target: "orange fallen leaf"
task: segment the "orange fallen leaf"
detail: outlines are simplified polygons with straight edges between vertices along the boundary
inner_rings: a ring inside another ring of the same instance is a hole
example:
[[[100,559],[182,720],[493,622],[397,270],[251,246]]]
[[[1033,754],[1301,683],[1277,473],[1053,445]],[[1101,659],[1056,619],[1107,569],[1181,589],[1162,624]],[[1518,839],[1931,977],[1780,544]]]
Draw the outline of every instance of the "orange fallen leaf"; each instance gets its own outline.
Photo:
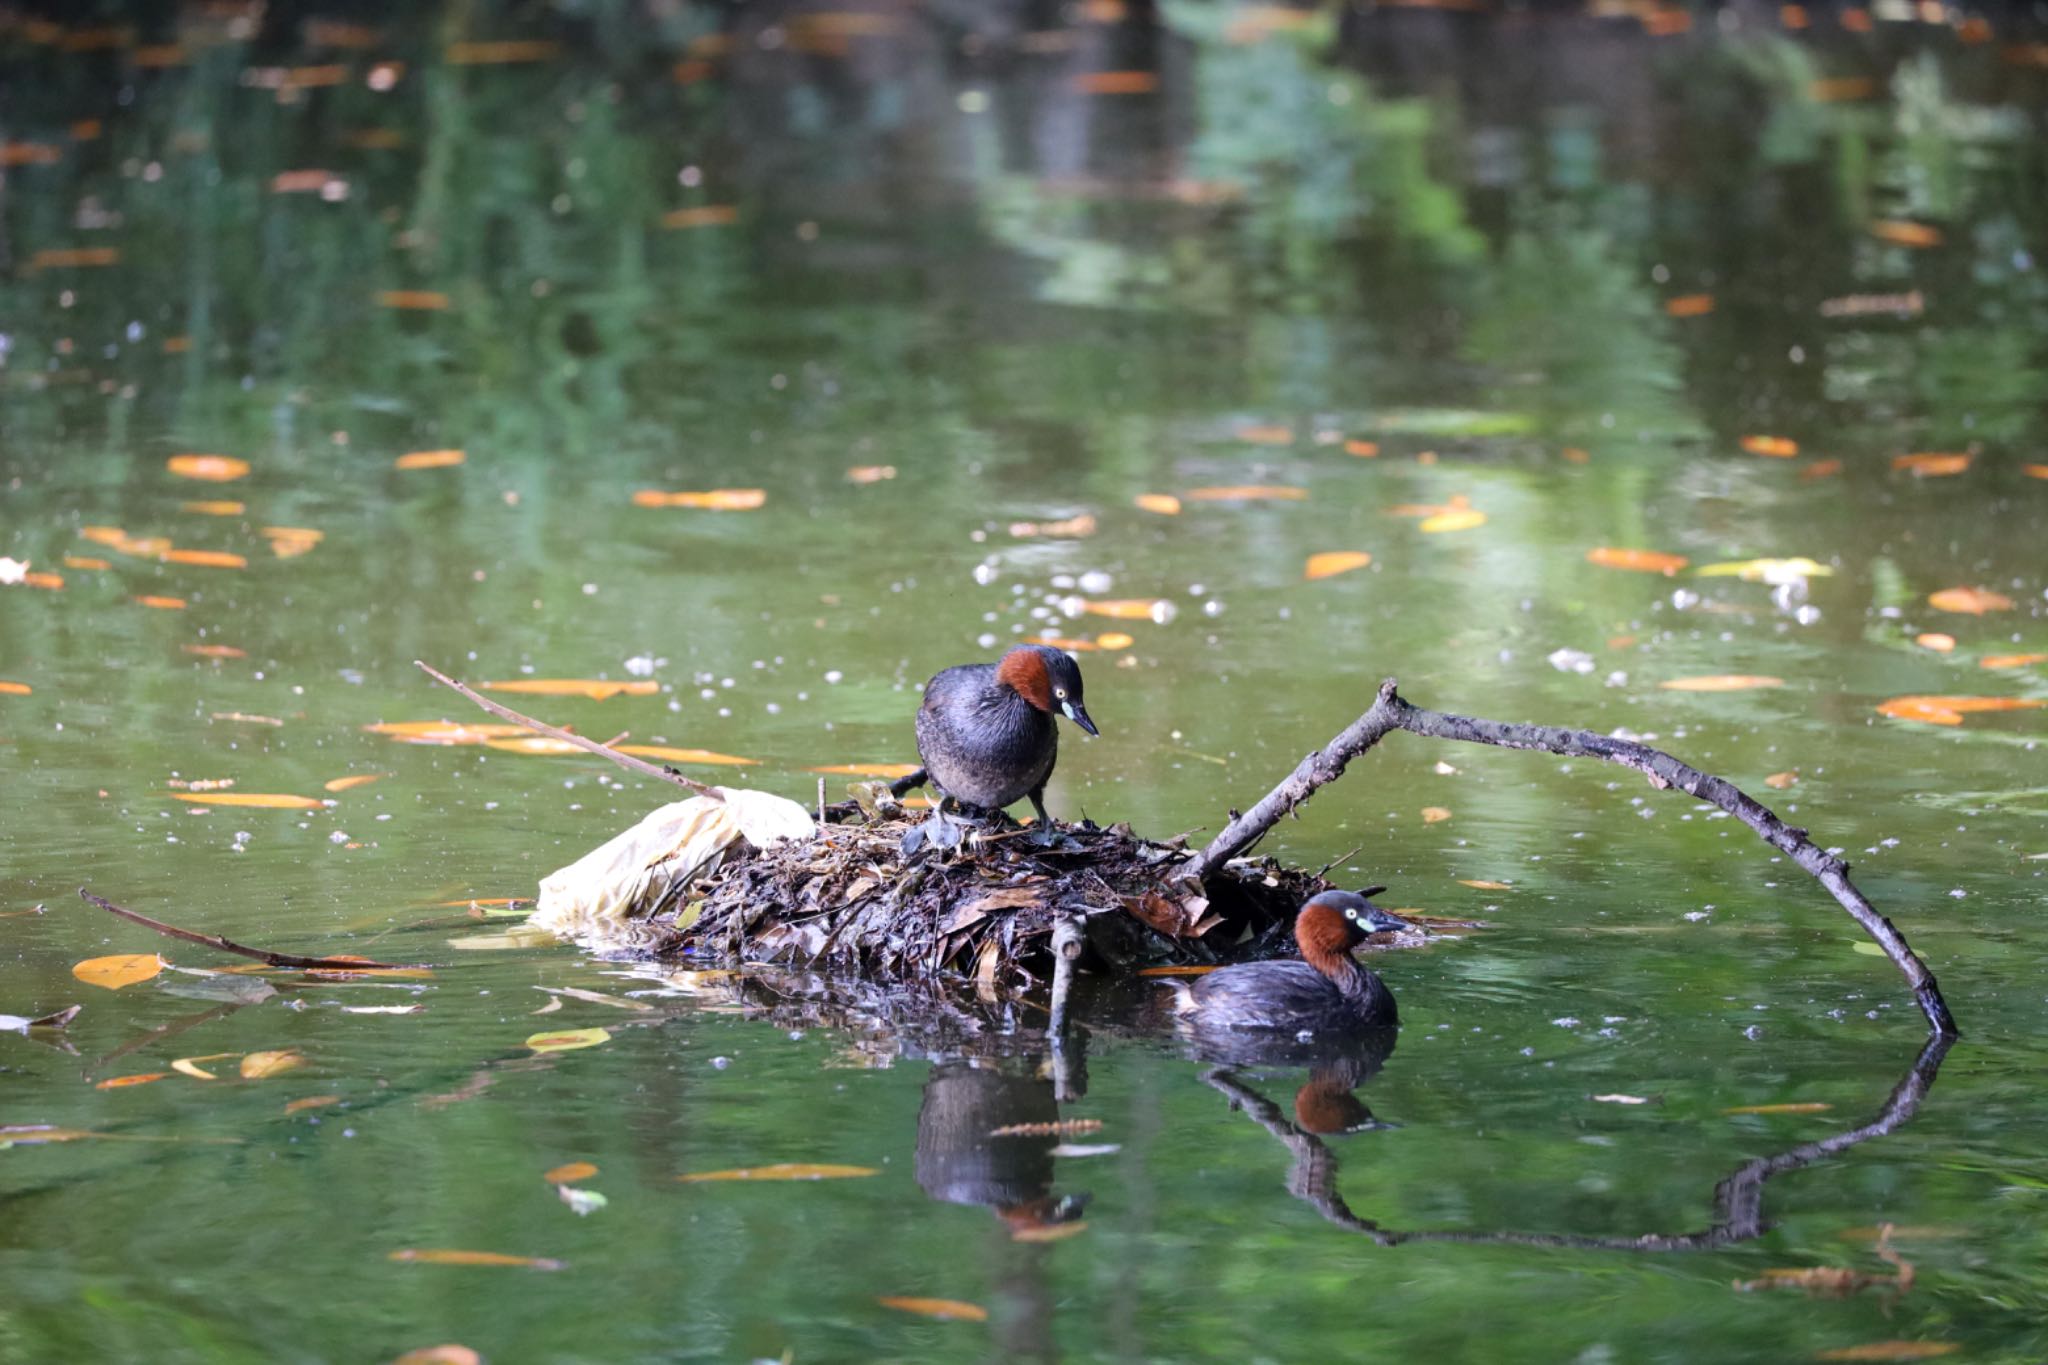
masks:
[[[413,452],[401,455],[394,460],[394,468],[400,470],[414,470],[449,467],[465,463],[467,453],[458,449],[445,449]]]
[[[64,586],[62,577],[53,573],[34,571],[36,572],[25,572],[20,580],[23,585],[48,590],[59,590]]]
[[[379,306],[400,310],[427,311],[444,311],[452,305],[448,295],[437,291],[415,290],[387,290],[378,292],[374,298]]]
[[[769,1165],[685,1174],[674,1177],[679,1183],[693,1183],[733,1181],[809,1181],[873,1176],[880,1173],[878,1169],[858,1166],[821,1163],[779,1163]]]
[[[851,764],[825,765],[810,767],[807,771],[823,774],[835,774],[892,778],[904,777],[917,770],[917,765],[881,763],[853,763]]]
[[[1581,465],[1589,463],[1591,459],[1590,453],[1583,448],[1573,447],[1562,447],[1559,454],[1568,462]]]
[[[1824,1102],[1791,1102],[1783,1103],[1740,1106],[1722,1110],[1725,1115],[1752,1115],[1801,1114],[1825,1112],[1832,1109],[1832,1104]]]
[[[1299,501],[1308,499],[1308,491],[1300,487],[1265,485],[1203,487],[1189,490],[1186,495],[1188,499],[1198,501]]]
[[[1067,519],[1041,522],[1021,521],[1010,523],[1007,529],[1010,535],[1017,538],[1029,538],[1041,536],[1052,538],[1085,538],[1093,535],[1098,528],[1097,519],[1090,513],[1082,513]]]
[[[0,167],[56,164],[62,157],[61,149],[54,145],[30,143],[9,142],[0,144]]]
[[[578,679],[547,679],[531,678],[477,683],[477,687],[483,690],[550,696],[580,696],[600,701],[619,695],[643,696],[657,694],[660,684],[652,680],[618,681]]]
[[[207,806],[230,806],[269,809],[305,810],[322,808],[322,801],[289,794],[232,792],[203,792],[202,793],[178,792],[169,793],[174,799]]]
[[[13,695],[24,696],[31,695],[34,689],[28,684],[14,681],[0,680],[0,695]]]
[[[1151,93],[1158,88],[1159,78],[1155,73],[1147,71],[1096,71],[1076,74],[1071,80],[1072,89],[1078,94],[1119,96]]]
[[[1418,528],[1422,533],[1441,533],[1458,531],[1475,528],[1486,523],[1488,515],[1474,508],[1463,507],[1446,509],[1422,519]]]
[[[1975,457],[1969,453],[1913,453],[1894,456],[1890,466],[1895,470],[1911,472],[1915,477],[1940,477],[1957,475],[1967,470]]]
[[[1933,226],[1905,220],[1878,220],[1868,224],[1870,233],[1881,240],[1900,246],[1917,249],[1928,249],[1939,245],[1945,240],[1942,230]]]
[[[1123,620],[1149,620],[1162,624],[1172,619],[1175,612],[1174,604],[1164,599],[1080,599],[1080,610],[1085,614]]]
[[[1983,615],[1989,612],[2008,610],[2015,605],[2012,599],[1994,591],[1972,587],[1960,587],[1937,591],[1928,597],[1929,604],[1939,610],[1961,614]]]
[[[108,561],[94,557],[67,555],[62,556],[66,567],[83,571],[102,571],[110,569],[111,565]]]
[[[591,1178],[599,1173],[599,1166],[586,1161],[578,1161],[557,1166],[544,1173],[543,1180],[555,1184],[571,1184]]]
[[[1437,806],[1430,806],[1422,809],[1421,814],[1424,824],[1431,824],[1446,821],[1452,818],[1452,811],[1448,808]]]
[[[228,517],[242,515],[247,509],[243,502],[231,500],[194,500],[180,503],[181,510],[197,514]]]
[[[590,752],[576,744],[550,736],[528,734],[520,737],[487,739],[483,742],[487,747],[498,750],[535,756],[568,756]]]
[[[1664,311],[1673,318],[1689,318],[1711,314],[1715,308],[1715,297],[1709,292],[1671,297],[1664,302]]]
[[[662,216],[660,223],[663,228],[673,230],[682,230],[729,225],[737,222],[737,207],[729,204],[719,204],[688,207],[670,211]]]
[[[2022,465],[2022,471],[2026,476],[2037,479],[2048,480],[2048,464],[2030,464]]]
[[[522,1267],[548,1271],[565,1269],[566,1263],[555,1259],[460,1249],[422,1249],[406,1248],[389,1253],[388,1259],[393,1261],[428,1264],[503,1267]]]
[[[1725,692],[1779,687],[1784,685],[1784,679],[1766,675],[1708,675],[1665,680],[1657,684],[1661,689],[1694,692]]]
[[[1178,515],[1182,509],[1182,503],[1178,497],[1168,494],[1147,493],[1138,495],[1134,498],[1135,505],[1142,510],[1165,516]]]
[[[1096,652],[1099,648],[1097,644],[1090,640],[1059,636],[1051,634],[1043,634],[1036,638],[1036,643],[1069,652]]]
[[[1218,965],[1168,965],[1140,969],[1137,975],[1151,977],[1188,976],[1203,975],[1218,969]]]
[[[245,1079],[265,1079],[302,1066],[305,1060],[303,1054],[295,1048],[252,1052],[241,1059],[238,1073]]]
[[[187,605],[185,599],[175,597],[158,595],[139,595],[133,598],[136,603],[150,608],[168,610],[183,610]]]
[[[1468,887],[1484,890],[1505,890],[1512,889],[1511,884],[1503,882],[1481,879],[1457,879],[1459,883]]]
[[[1309,580],[1323,579],[1364,567],[1372,563],[1372,555],[1362,551],[1333,551],[1313,554],[1306,561],[1304,577]]]
[[[244,556],[230,552],[174,548],[165,552],[161,557],[165,562],[204,567],[239,568],[246,567],[247,561]]]
[[[1792,771],[1785,771],[1768,775],[1764,780],[1768,787],[1779,790],[1787,789],[1796,784],[1799,779],[1797,773]]]
[[[284,1107],[283,1112],[288,1115],[333,1105],[342,1101],[339,1095],[315,1095],[304,1097],[288,1102]]]
[[[1101,650],[1114,651],[1126,649],[1135,643],[1134,636],[1121,632],[1104,632],[1095,637],[1095,643]]]
[[[1642,549],[1599,547],[1588,552],[1586,557],[1589,562],[1606,567],[1629,570],[1658,573],[1668,576],[1674,575],[1690,562],[1685,556]]]
[[[1887,1340],[1822,1351],[1816,1354],[1815,1359],[1834,1361],[1905,1361],[1931,1359],[1952,1354],[1962,1349],[1959,1343],[1915,1340]]]
[[[760,760],[700,749],[658,745],[621,745],[612,746],[619,752],[650,759],[660,759],[671,763],[738,766],[756,766]]]
[[[1801,470],[1799,476],[1802,481],[1810,482],[1839,474],[1844,467],[1843,461],[1838,458],[1828,458],[1812,462]]]
[[[636,491],[632,497],[633,505],[650,508],[687,508],[703,510],[751,510],[761,507],[766,501],[766,491],[757,489],[716,489],[705,491],[667,491],[648,489]]]
[[[1943,633],[1935,632],[1926,632],[1915,637],[1915,644],[1936,652],[1952,652],[1958,644],[1954,636]]]
[[[1344,451],[1353,456],[1363,458],[1376,458],[1380,453],[1380,447],[1377,442],[1361,439],[1351,439],[1344,442]]]
[[[121,261],[120,249],[108,247],[91,248],[58,248],[39,250],[31,256],[27,266],[30,272],[51,268],[76,268],[113,266]]]
[[[1089,1225],[1085,1220],[1075,1220],[1062,1223],[1032,1226],[1013,1227],[1010,1234],[1012,1242],[1039,1244],[1066,1240],[1084,1234]]]
[[[514,724],[439,721],[387,722],[362,726],[366,732],[379,734],[407,743],[444,746],[483,745],[488,739],[530,734],[526,727]]]
[[[97,1083],[94,1089],[105,1090],[151,1083],[167,1078],[172,1072],[152,1072],[133,1074],[110,1078]]]
[[[372,783],[387,775],[378,773],[356,774],[330,780],[323,784],[323,788],[330,792],[338,793]]]
[[[897,474],[896,467],[888,465],[856,466],[848,469],[846,475],[847,481],[860,485],[866,485],[894,479]]]
[[[600,1045],[610,1040],[612,1036],[607,1029],[600,1027],[546,1032],[531,1035],[525,1041],[524,1045],[536,1052],[544,1053],[576,1050]]]
[[[251,467],[247,461],[217,454],[181,454],[170,457],[166,464],[169,471],[177,476],[203,481],[224,482],[239,479],[248,475]]]
[[[1818,78],[1808,84],[1808,94],[1815,102],[1824,103],[1864,100],[1872,97],[1877,91],[1877,83],[1872,77],[1851,77]]]
[[[951,1299],[906,1296],[887,1296],[877,1298],[876,1302],[884,1307],[942,1321],[986,1321],[989,1316],[987,1309],[971,1303]]]
[[[1233,434],[1236,439],[1247,443],[1269,445],[1289,445],[1295,440],[1295,434],[1292,428],[1284,425],[1247,425],[1234,430]]]
[[[1980,666],[1989,669],[1999,669],[2025,667],[2048,662],[2048,653],[2036,653],[1987,656],[1980,660]]]
[[[1741,437],[1740,444],[1745,451],[1756,455],[1773,458],[1792,458],[1798,456],[1800,448],[1797,442],[1789,438],[1766,435],[1749,435]]]
[[[2032,709],[2048,706],[2048,702],[2040,699],[1997,697],[1908,695],[1888,699],[1878,705],[1877,710],[1888,717],[1946,725],[1960,725],[1965,714]]]
[[[155,953],[114,955],[89,959],[75,964],[72,969],[73,976],[82,982],[111,990],[116,990],[157,976],[165,965],[163,959]]]

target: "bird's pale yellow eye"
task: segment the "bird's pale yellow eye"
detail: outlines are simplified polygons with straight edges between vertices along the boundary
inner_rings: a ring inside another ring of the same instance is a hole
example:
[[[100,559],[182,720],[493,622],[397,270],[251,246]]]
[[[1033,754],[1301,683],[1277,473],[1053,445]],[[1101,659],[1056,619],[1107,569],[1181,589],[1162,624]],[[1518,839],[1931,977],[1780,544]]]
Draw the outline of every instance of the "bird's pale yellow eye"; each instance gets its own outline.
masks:
[[[1346,918],[1354,921],[1358,919],[1358,914],[1355,908],[1348,908],[1345,912]]]
[[[1064,688],[1055,688],[1055,695],[1057,699],[1064,700],[1068,694]]]

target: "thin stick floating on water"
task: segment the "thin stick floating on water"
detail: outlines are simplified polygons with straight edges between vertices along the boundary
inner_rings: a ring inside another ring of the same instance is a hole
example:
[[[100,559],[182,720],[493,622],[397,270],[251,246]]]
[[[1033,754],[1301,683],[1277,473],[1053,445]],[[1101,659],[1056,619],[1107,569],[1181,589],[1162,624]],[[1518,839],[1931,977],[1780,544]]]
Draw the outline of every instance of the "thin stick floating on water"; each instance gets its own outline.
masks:
[[[716,788],[696,781],[672,769],[649,763],[633,755],[621,753],[595,741],[526,716],[483,696],[464,684],[442,673],[423,661],[415,660],[415,664],[432,678],[457,692],[488,712],[541,734],[570,744],[612,761],[630,770],[679,785],[701,796],[723,803],[723,794]]]
[[[394,964],[346,958],[300,956],[250,947],[217,935],[208,935],[181,928],[122,907],[81,888],[79,893],[84,900],[110,913],[170,937],[261,961],[276,966],[345,971],[404,969],[414,964]]]
[[[1660,787],[1674,787],[1730,813],[1816,879],[1874,940],[1905,977],[1934,1035],[1951,1037],[1960,1033],[1931,973],[1890,920],[1879,913],[1849,879],[1849,864],[1813,844],[1806,830],[1788,824],[1725,779],[1703,772],[1652,746],[1582,730],[1504,722],[1444,713],[1414,706],[1398,696],[1396,679],[1385,679],[1372,706],[1323,749],[1306,755],[1294,771],[1250,810],[1237,817],[1185,867],[1184,875],[1204,880],[1252,844],[1389,733],[1401,729],[1420,736],[1600,759],[1643,771]]]

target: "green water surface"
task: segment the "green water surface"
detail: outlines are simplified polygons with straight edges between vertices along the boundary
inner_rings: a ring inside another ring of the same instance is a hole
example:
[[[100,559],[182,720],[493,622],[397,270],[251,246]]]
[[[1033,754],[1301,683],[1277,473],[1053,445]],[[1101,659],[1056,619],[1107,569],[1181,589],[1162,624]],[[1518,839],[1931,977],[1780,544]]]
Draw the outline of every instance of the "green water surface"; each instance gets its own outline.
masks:
[[[1783,24],[1774,5],[1661,21],[1560,10],[1286,12],[1208,4],[752,6],[472,3],[314,11],[215,4],[0,18],[0,554],[63,582],[0,587],[1,1014],[86,1007],[64,1033],[0,1034],[0,1121],[97,1135],[0,1149],[0,1361],[380,1361],[450,1342],[498,1362],[969,1360],[1799,1361],[1885,1341],[2016,1363],[2048,1352],[2048,1159],[2042,1155],[2048,712],[1971,712],[1955,727],[1884,718],[1879,703],[1914,693],[2048,701],[2044,665],[1982,662],[2048,650],[2048,205],[2047,78],[2017,20]],[[509,700],[581,732],[757,759],[691,773],[814,800],[817,765],[909,761],[917,686],[935,670],[1044,633],[1079,642],[1098,741],[1067,731],[1050,807],[1160,835],[1220,825],[1363,709],[1385,675],[1425,706],[1634,734],[1739,783],[1844,856],[1936,971],[1965,1034],[1909,1122],[1774,1174],[1737,1230],[1715,1187],[1746,1164],[1854,1132],[1908,1076],[1926,1033],[1898,974],[1812,882],[1730,819],[1617,767],[1393,737],[1263,848],[1480,928],[1379,960],[1406,1027],[1357,1096],[1382,1126],[1310,1142],[1285,1128],[1308,1073],[1281,1061],[1214,1075],[1138,1002],[1090,1031],[1079,1095],[1056,1103],[1037,1004],[954,993],[980,1037],[804,1007],[554,947],[462,950],[495,908],[669,798],[670,789],[586,758],[393,743],[368,724],[483,717],[418,673],[653,681],[652,695]],[[175,972],[112,993],[72,978],[82,958],[159,951],[184,968],[232,964],[86,907],[79,885],[149,914],[264,946],[434,964],[431,978],[305,983],[239,1008]],[[1873,1243],[1886,1222],[1913,1283],[1836,1297],[1737,1285],[1776,1267],[1896,1274]],[[849,1163],[875,1175],[804,1183],[676,1183],[675,1175],[782,1162]],[[636,491],[763,490],[754,511],[638,507]],[[196,806],[179,782],[319,799],[304,810]],[[1775,586],[1694,568],[1799,555],[1826,568]],[[1059,1115],[1100,1129],[996,1149],[985,1129]],[[408,1248],[547,1258],[560,1269],[394,1262]],[[579,1217],[542,1175],[576,1160],[607,1205]],[[888,1295],[963,1300],[987,1320],[934,1320],[881,1305]],[[1673,576],[1588,562],[1600,546],[1686,557]],[[225,484],[178,477],[167,461],[202,452],[249,463]],[[1350,1226],[1300,1197],[1330,1154]],[[2009,601],[1982,616],[1941,611],[1928,596],[1967,586]],[[96,1086],[209,1055],[218,1078]],[[535,1054],[530,1034],[603,1026],[602,1046]],[[243,568],[165,562],[149,539],[243,556]],[[245,1081],[238,1054],[296,1049],[298,1069]],[[1406,505],[1478,508],[1483,525],[1433,531]],[[652,1012],[548,998],[537,985],[634,996]],[[1082,599],[1165,603],[1137,621],[1079,614]],[[1309,555],[1364,550],[1369,566],[1309,581]],[[1718,674],[1778,680],[1724,693],[1660,686]],[[1893,467],[1912,453],[1970,456],[1946,476]],[[1273,1101],[1271,1130],[1225,1096],[1233,1084]],[[1295,490],[1251,501],[1193,496],[1232,485]],[[401,470],[399,456],[438,449],[462,464]]]

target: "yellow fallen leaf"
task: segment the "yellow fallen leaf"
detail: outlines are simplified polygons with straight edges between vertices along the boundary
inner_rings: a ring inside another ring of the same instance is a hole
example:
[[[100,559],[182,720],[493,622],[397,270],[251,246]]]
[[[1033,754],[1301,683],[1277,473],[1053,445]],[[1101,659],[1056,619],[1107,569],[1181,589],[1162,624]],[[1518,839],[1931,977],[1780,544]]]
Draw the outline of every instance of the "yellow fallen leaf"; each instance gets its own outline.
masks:
[[[243,515],[246,509],[245,504],[239,501],[227,500],[196,500],[181,503],[181,509],[187,512],[204,515],[230,517]]]
[[[179,646],[183,652],[200,657],[215,659],[238,659],[247,657],[246,651],[236,647],[217,644],[206,644],[186,643]]]
[[[174,1071],[199,1080],[210,1081],[218,1079],[215,1073],[206,1070],[198,1063],[218,1060],[239,1055],[232,1052],[174,1059],[171,1065]]]
[[[1138,508],[1160,515],[1170,516],[1179,514],[1183,507],[1179,498],[1169,494],[1146,493],[1137,495],[1133,502]]]
[[[485,741],[486,747],[498,750],[537,756],[566,756],[590,752],[571,742],[553,737],[529,734],[525,736],[501,739],[489,739]]]
[[[690,508],[704,510],[753,510],[765,504],[767,494],[761,489],[716,489],[705,491],[666,492],[659,490],[638,490],[633,495],[632,500],[635,506],[653,508]]]
[[[282,1111],[287,1115],[330,1106],[341,1102],[341,1097],[337,1095],[315,1095],[304,1097],[288,1102]]]
[[[61,559],[65,566],[79,571],[105,571],[112,567],[109,561],[95,557],[79,556],[67,554]]]
[[[350,775],[331,780],[323,784],[325,790],[336,793],[341,792],[372,783],[387,775],[374,773]]]
[[[1422,519],[1418,529],[1424,533],[1445,533],[1475,528],[1486,523],[1487,515],[1478,509],[1466,507],[1462,508],[1449,508]]]
[[[1239,485],[1195,488],[1187,491],[1186,498],[1197,501],[1299,501],[1308,499],[1308,490],[1299,487],[1270,485]]]
[[[1938,227],[1905,220],[1876,220],[1869,225],[1870,233],[1882,240],[1908,248],[1923,249],[1940,245],[1945,238]]]
[[[1937,652],[1952,652],[1956,647],[1957,641],[1952,635],[1936,632],[1926,632],[1915,637],[1914,643],[1919,646]]]
[[[82,961],[73,966],[72,975],[82,982],[111,990],[116,990],[157,976],[165,965],[163,959],[155,953],[105,956]]]
[[[737,1181],[809,1181],[872,1176],[880,1173],[878,1169],[858,1166],[817,1163],[779,1163],[769,1165],[676,1175],[677,1182],[690,1183]]]
[[[171,1072],[151,1072],[127,1075],[111,1078],[98,1082],[94,1088],[101,1090],[120,1088],[150,1083],[167,1078]]]
[[[1309,580],[1320,580],[1364,567],[1372,563],[1372,555],[1362,551],[1332,551],[1313,554],[1306,560],[1304,577]]]
[[[1741,437],[1740,444],[1745,451],[1756,455],[1773,458],[1793,458],[1799,454],[1800,448],[1797,442],[1789,438],[1765,435],[1750,435]]]
[[[217,454],[179,454],[169,458],[166,465],[170,472],[181,477],[203,481],[224,482],[246,477],[251,467],[247,461]]]
[[[2026,698],[1910,695],[1891,698],[1879,704],[1877,710],[1888,717],[1948,725],[1959,725],[1964,714],[2040,708],[2048,705],[2048,701]]]
[[[660,684],[653,680],[618,681],[604,680],[527,678],[503,681],[483,682],[475,685],[482,690],[549,696],[580,696],[599,701],[618,695],[644,696],[657,694]]]
[[[1438,823],[1452,818],[1452,811],[1448,808],[1436,806],[1422,808],[1421,815],[1425,824]]]
[[[1457,879],[1461,884],[1472,888],[1484,890],[1505,890],[1512,889],[1510,883],[1481,879]]]
[[[1148,620],[1162,624],[1171,620],[1177,612],[1174,604],[1164,599],[1075,599],[1084,614],[1123,620]]]
[[[172,792],[173,799],[209,806],[229,806],[274,809],[321,809],[323,804],[318,800],[287,794],[231,792]]]
[[[445,449],[413,452],[401,455],[394,460],[394,468],[400,470],[415,470],[448,467],[463,464],[466,459],[466,452],[458,449]]]
[[[156,595],[138,595],[133,600],[138,604],[155,609],[170,610],[183,610],[187,605],[185,599],[170,596]]]
[[[15,681],[0,680],[0,695],[14,695],[23,696],[32,695],[33,689],[31,685]]]
[[[453,722],[444,721],[386,722],[362,726],[366,732],[380,734],[407,743],[442,746],[483,745],[488,739],[529,734],[527,727],[514,724]]]
[[[1805,557],[1762,558],[1714,563],[1700,566],[1693,572],[1699,576],[1738,576],[1744,581],[1777,583],[1797,579],[1833,576],[1835,569]]]
[[[601,1045],[610,1040],[612,1035],[607,1029],[600,1027],[538,1033],[528,1037],[523,1045],[537,1052],[545,1053],[574,1050]]]
[[[700,749],[658,745],[623,744],[612,746],[619,752],[645,758],[660,759],[671,763],[737,766],[757,765],[760,760]]]
[[[427,1264],[502,1267],[520,1267],[551,1271],[565,1269],[565,1263],[555,1259],[481,1251],[453,1249],[420,1249],[406,1248],[389,1253],[388,1260]]]
[[[1721,1111],[1726,1115],[1752,1115],[1803,1114],[1825,1112],[1832,1109],[1832,1104],[1823,1102],[1791,1102],[1787,1103],[1752,1105],[1728,1108]]]
[[[264,527],[261,532],[267,539],[275,556],[279,558],[299,557],[309,552],[324,539],[324,532],[309,528],[287,527]]]
[[[1960,614],[1982,615],[1994,611],[2009,610],[2015,605],[2013,599],[1994,591],[1972,587],[1959,587],[1933,592],[1928,599],[1929,604],[1939,610]]]
[[[1779,687],[1784,685],[1783,679],[1766,675],[1709,675],[1665,680],[1657,684],[1661,689],[1692,692],[1725,692]]]
[[[853,466],[846,471],[847,480],[858,485],[867,485],[895,479],[897,472],[896,467],[890,465]]]
[[[1104,632],[1095,637],[1095,644],[1100,650],[1114,651],[1127,649],[1135,643],[1134,636],[1121,632]]]
[[[484,1365],[484,1359],[476,1350],[457,1343],[444,1343],[433,1346],[418,1348],[406,1352],[392,1361],[390,1365]]]
[[[544,1173],[543,1178],[546,1182],[556,1184],[571,1184],[591,1178],[599,1173],[599,1167],[586,1161],[579,1161],[557,1166]]]
[[[302,1066],[306,1058],[296,1049],[279,1049],[253,1052],[243,1057],[239,1065],[239,1074],[245,1079],[265,1079]]]
[[[1035,1244],[1063,1241],[1084,1234],[1089,1225],[1085,1220],[1074,1220],[1069,1222],[1031,1226],[1014,1227],[1010,1234],[1012,1242]]]
[[[737,209],[734,205],[720,204],[688,207],[671,211],[663,215],[660,221],[662,227],[672,230],[690,229],[729,225],[737,221]]]
[[[1788,789],[1799,781],[1797,772],[1785,771],[1769,775],[1764,780],[1768,787],[1779,790]]]
[[[899,1296],[887,1296],[876,1299],[877,1304],[896,1310],[944,1321],[986,1321],[989,1315],[986,1309],[968,1302],[938,1298]]]
[[[2025,667],[2048,662],[2048,653],[2036,653],[1987,656],[1980,660],[1980,666],[1987,669],[2001,669]]]
[[[1629,570],[1658,573],[1668,576],[1674,575],[1689,564],[1687,558],[1679,555],[1642,549],[1598,547],[1587,553],[1586,557],[1589,562],[1606,567]]]
[[[846,764],[814,766],[806,770],[814,773],[895,778],[904,777],[917,770],[917,765],[881,763],[853,763]]]

